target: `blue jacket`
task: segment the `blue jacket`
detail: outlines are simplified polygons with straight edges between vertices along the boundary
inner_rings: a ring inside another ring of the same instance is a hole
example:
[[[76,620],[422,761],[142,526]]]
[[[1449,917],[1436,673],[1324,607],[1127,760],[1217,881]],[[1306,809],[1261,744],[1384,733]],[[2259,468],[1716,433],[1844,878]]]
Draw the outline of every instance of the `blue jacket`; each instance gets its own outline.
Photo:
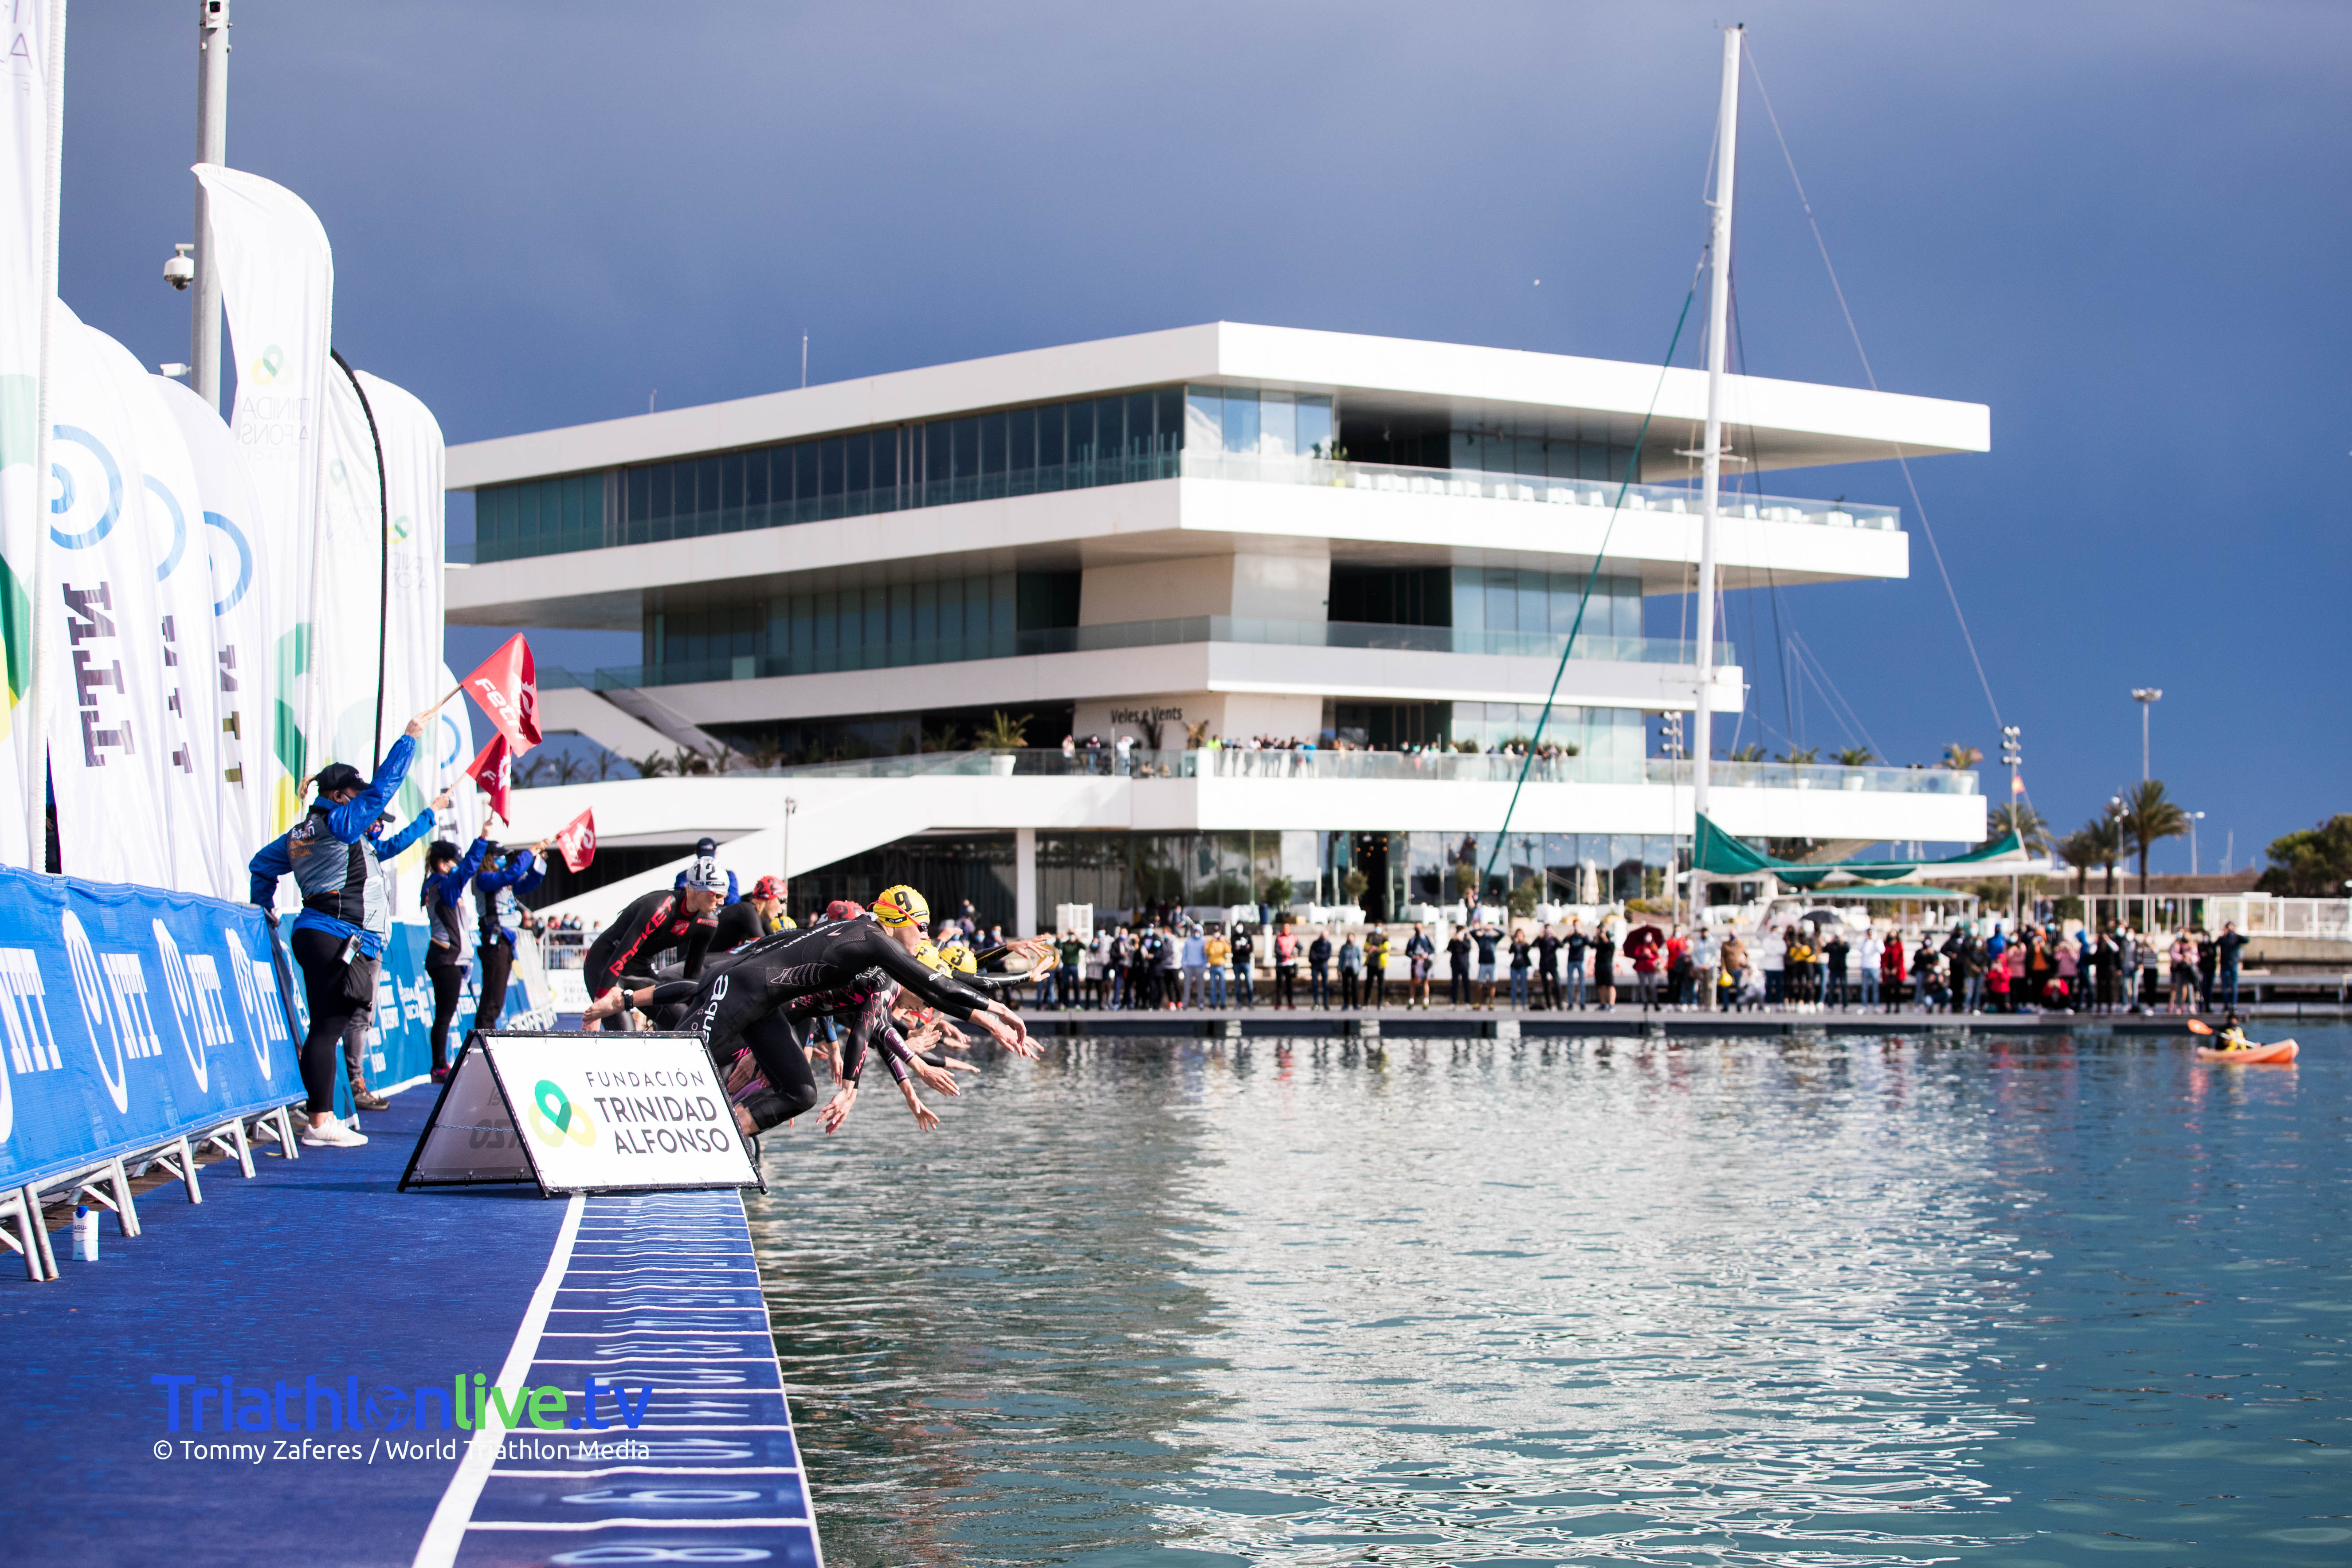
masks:
[[[546,867],[528,849],[515,850],[506,867],[480,871],[474,879],[480,935],[487,939],[495,931],[511,944],[517,936],[516,928],[502,923],[499,895],[510,889],[517,899],[534,890],[543,879]]]
[[[433,942],[453,948],[460,958],[467,952],[461,914],[464,893],[486,853],[488,840],[478,836],[464,857],[450,870],[425,877],[420,899],[426,911]]]
[[[305,897],[294,929],[319,931],[342,940],[357,936],[362,953],[379,957],[389,930],[390,910],[378,873],[379,861],[397,856],[432,827],[436,817],[429,808],[398,834],[379,840],[369,833],[404,778],[415,752],[415,742],[404,734],[394,741],[367,788],[351,801],[340,804],[315,802],[303,821],[260,850],[249,862],[249,900],[266,910],[273,907],[279,878],[293,873]]]

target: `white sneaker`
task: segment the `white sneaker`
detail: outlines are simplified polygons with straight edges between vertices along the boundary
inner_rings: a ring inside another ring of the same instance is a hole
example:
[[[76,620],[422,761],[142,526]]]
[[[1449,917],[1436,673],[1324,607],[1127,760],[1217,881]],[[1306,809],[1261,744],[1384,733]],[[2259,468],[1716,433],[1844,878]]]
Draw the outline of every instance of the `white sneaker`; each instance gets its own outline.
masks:
[[[299,1136],[299,1141],[305,1146],[360,1147],[369,1143],[369,1138],[331,1118],[325,1122],[317,1126],[305,1128]]]

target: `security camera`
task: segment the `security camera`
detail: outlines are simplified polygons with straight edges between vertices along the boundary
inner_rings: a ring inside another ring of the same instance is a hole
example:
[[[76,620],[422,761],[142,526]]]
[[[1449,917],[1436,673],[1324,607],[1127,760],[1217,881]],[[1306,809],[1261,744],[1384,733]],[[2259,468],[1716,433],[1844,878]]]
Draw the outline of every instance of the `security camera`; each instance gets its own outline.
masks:
[[[190,253],[194,247],[191,243],[175,245],[175,255],[165,262],[163,270],[163,279],[176,290],[185,290],[194,279],[195,267]]]

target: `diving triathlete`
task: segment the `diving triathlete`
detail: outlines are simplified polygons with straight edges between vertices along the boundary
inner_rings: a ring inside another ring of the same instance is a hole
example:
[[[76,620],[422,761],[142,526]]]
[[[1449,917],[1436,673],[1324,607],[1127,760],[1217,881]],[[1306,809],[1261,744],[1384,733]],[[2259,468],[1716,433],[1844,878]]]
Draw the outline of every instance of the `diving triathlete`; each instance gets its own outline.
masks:
[[[929,906],[913,889],[898,885],[876,899],[869,919],[845,920],[765,938],[737,952],[722,969],[703,978],[687,1008],[686,1026],[700,1031],[715,1055],[724,1058],[738,1039],[749,1047],[761,1072],[778,1094],[778,1120],[790,1120],[817,1104],[817,1089],[800,1032],[790,1014],[794,1000],[852,990],[870,970],[950,1017],[973,1022],[1017,1055],[1037,1054],[1017,1014],[957,978],[928,967],[915,956],[923,940]]]
[[[632,901],[590,946],[585,958],[585,984],[593,1000],[614,988],[624,974],[645,973],[654,954],[676,948],[683,952],[682,977],[692,980],[700,978],[716,927],[715,911],[723,897],[725,876],[713,859],[698,858],[685,871],[683,889],[653,890]],[[606,1029],[622,1028],[617,1014],[603,1022]]]
[[[790,918],[783,913],[783,889],[781,880],[773,876],[762,878],[746,897],[724,906],[719,912],[710,946],[715,952],[730,951],[784,930],[794,929]]]

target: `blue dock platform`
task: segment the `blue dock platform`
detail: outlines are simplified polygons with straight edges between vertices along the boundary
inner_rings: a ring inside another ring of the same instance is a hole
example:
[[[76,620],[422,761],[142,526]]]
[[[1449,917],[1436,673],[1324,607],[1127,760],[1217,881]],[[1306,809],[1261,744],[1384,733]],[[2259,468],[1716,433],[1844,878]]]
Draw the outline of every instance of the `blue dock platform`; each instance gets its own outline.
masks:
[[[433,1098],[427,1089],[363,1119],[367,1148],[305,1150],[298,1161],[259,1143],[252,1180],[226,1163],[205,1167],[201,1206],[170,1184],[141,1197],[142,1237],[123,1238],[107,1215],[98,1262],[73,1259],[69,1232],[55,1233],[62,1279],[47,1284],[0,1277],[0,1332],[16,1387],[0,1447],[0,1534],[13,1561],[125,1564],[218,1558],[440,1567],[709,1560],[816,1568],[819,1542],[740,1196],[725,1191],[544,1200],[528,1186],[394,1191]]]

